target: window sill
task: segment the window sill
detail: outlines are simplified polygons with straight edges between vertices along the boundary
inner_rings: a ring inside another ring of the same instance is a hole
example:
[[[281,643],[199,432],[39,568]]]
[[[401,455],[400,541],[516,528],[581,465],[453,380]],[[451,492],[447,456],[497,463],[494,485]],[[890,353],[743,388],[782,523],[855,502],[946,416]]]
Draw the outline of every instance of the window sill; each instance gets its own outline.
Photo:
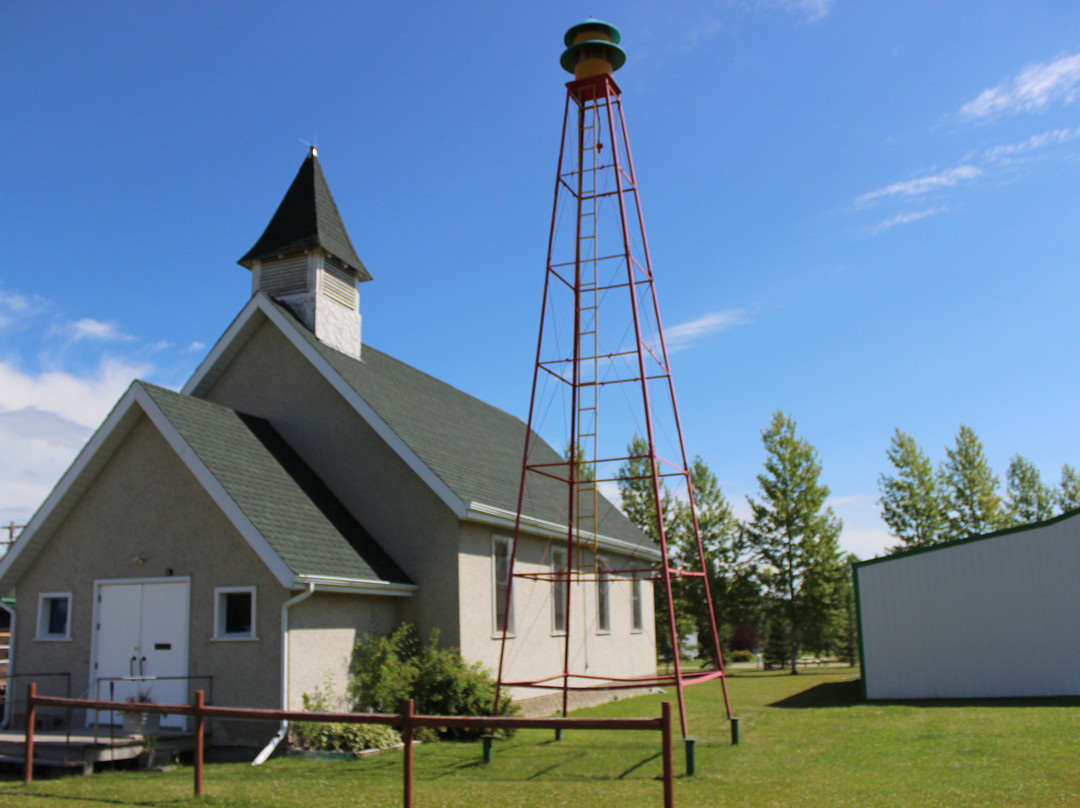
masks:
[[[69,642],[73,641],[72,637],[68,636],[38,636],[34,638],[34,642]]]
[[[261,639],[256,636],[242,636],[238,635],[236,636],[215,636],[210,638],[210,642],[243,642],[258,641]]]

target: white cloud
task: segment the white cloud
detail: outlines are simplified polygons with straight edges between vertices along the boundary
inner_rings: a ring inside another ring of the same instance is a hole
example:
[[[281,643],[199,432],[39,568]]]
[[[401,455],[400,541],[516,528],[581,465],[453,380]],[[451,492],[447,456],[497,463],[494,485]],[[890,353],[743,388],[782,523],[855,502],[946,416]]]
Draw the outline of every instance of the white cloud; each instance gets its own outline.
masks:
[[[801,16],[806,22],[816,22],[827,16],[837,0],[751,0],[751,8],[770,10],[775,8],[797,16]]]
[[[867,232],[875,235],[890,229],[898,225],[909,223],[933,216],[948,212],[948,208],[942,206],[913,212],[903,212],[882,221],[877,224],[867,228]]]
[[[95,428],[99,425],[133,378],[149,374],[150,366],[105,360],[94,371],[83,376],[52,370],[36,374],[28,373],[7,362],[0,362],[0,521],[24,523],[43,500]]]
[[[207,346],[203,343],[198,341],[194,341],[187,347],[186,352],[194,352],[203,350]]]
[[[984,151],[984,158],[990,162],[996,162],[1008,159],[1018,154],[1035,150],[1050,145],[1064,143],[1074,139],[1080,136],[1080,126],[1072,129],[1057,129],[1048,131],[1032,136],[1026,140],[1017,143],[995,146]]]
[[[9,362],[0,362],[0,413],[7,413],[28,408],[57,415],[76,424],[88,427],[96,427],[129,384],[136,377],[149,375],[152,366],[110,359],[106,359],[93,371],[83,376],[56,370],[46,370],[36,375],[25,372]]]
[[[5,328],[29,320],[43,307],[43,301],[37,297],[30,298],[16,293],[9,293],[0,288],[0,328]]]
[[[710,313],[691,321],[670,327],[665,330],[665,340],[669,352],[673,352],[687,348],[699,339],[709,334],[751,322],[749,315],[742,309],[731,309],[723,311]]]
[[[12,311],[24,311],[30,308],[30,301],[24,296],[16,294],[7,293],[0,289],[0,306],[8,309]]]
[[[985,90],[977,97],[963,106],[960,111],[961,115],[968,118],[983,118],[997,114],[1013,114],[1040,110],[1057,101],[1070,105],[1077,97],[1077,85],[1080,81],[1080,54],[1061,56],[1050,62],[1025,67],[1017,76]]]
[[[860,196],[855,201],[856,207],[867,207],[882,199],[899,196],[903,197],[920,195],[938,189],[956,186],[960,182],[974,179],[982,174],[982,169],[968,163],[938,173],[892,184]]]
[[[72,337],[76,341],[87,339],[102,341],[130,341],[136,339],[122,332],[115,323],[108,323],[88,318],[83,318],[70,324],[67,328]]]

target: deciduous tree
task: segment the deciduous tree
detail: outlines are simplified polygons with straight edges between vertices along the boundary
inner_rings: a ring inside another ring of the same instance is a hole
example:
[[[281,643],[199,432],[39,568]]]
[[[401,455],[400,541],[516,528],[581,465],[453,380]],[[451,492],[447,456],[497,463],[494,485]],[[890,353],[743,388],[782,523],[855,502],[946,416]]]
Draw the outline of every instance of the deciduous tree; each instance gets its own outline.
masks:
[[[1062,466],[1061,480],[1056,493],[1058,507],[1062,513],[1080,506],[1080,474],[1070,463]]]
[[[947,516],[947,538],[954,539],[990,532],[1005,525],[1005,512],[998,492],[999,481],[985,456],[982,443],[971,428],[961,425],[954,447],[945,449],[947,456],[940,469],[940,478],[948,511]]]
[[[887,455],[895,471],[894,475],[881,475],[878,480],[882,518],[890,528],[890,533],[901,541],[901,545],[891,550],[930,545],[939,541],[946,527],[946,514],[938,479],[930,460],[910,435],[896,428]]]
[[[1032,462],[1018,454],[1011,459],[1006,475],[1007,483],[1007,520],[1010,525],[1020,525],[1044,520],[1053,515],[1055,504],[1055,495],[1053,490],[1042,482],[1040,472]]]

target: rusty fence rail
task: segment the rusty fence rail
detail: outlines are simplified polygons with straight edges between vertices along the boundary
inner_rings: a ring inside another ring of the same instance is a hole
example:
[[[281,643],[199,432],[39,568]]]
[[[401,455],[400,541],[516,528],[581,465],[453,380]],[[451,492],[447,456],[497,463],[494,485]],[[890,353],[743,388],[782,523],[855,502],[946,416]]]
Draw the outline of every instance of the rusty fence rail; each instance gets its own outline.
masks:
[[[389,725],[400,729],[403,741],[403,806],[413,808],[413,730],[420,727],[445,728],[477,728],[492,731],[500,729],[611,730],[632,730],[657,731],[661,732],[663,780],[663,804],[665,808],[674,808],[674,787],[671,702],[663,701],[660,718],[544,718],[429,716],[414,714],[414,700],[407,700],[405,712],[400,714],[352,713],[323,713],[209,706],[205,704],[203,690],[196,691],[194,705],[180,705],[119,702],[40,696],[36,692],[36,682],[28,685],[25,753],[24,784],[30,784],[33,778],[34,729],[36,707],[53,706],[80,709],[187,715],[194,719],[194,795],[203,795],[204,721],[211,718],[273,721],[322,722]]]

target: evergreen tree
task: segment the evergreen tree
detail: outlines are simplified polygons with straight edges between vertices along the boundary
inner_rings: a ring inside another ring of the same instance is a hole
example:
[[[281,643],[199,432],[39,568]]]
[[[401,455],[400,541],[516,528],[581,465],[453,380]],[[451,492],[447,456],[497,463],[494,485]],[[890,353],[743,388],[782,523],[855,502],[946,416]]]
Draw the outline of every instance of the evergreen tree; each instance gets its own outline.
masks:
[[[618,484],[622,512],[659,546],[657,499],[652,485],[648,443],[636,434],[627,448],[628,460],[618,470]],[[666,538],[675,516],[675,499],[661,481],[660,490],[660,506],[664,519]],[[669,541],[669,560],[674,560],[672,553],[677,551]]]
[[[938,480],[930,460],[911,436],[896,428],[887,455],[895,470],[895,476],[881,474],[878,480],[883,519],[889,527],[891,533],[903,543],[890,551],[933,544],[939,541],[946,526],[946,515]]]
[[[738,544],[738,524],[715,476],[701,456],[697,456],[691,464],[690,477],[699,530],[705,555],[706,573],[705,582],[700,578],[689,578],[679,581],[677,588],[685,613],[693,618],[698,636],[701,653],[714,662],[712,630],[704,588],[707,581],[712,599],[715,619],[722,647],[726,647],[730,636],[730,630],[739,614],[739,599],[733,596],[738,585],[741,555]],[[676,503],[679,545],[677,564],[685,569],[697,571],[701,569],[695,536],[693,516],[688,501]]]
[[[821,468],[816,451],[810,443],[796,436],[794,420],[778,411],[773,416],[769,427],[761,433],[767,455],[764,472],[757,477],[761,491],[760,500],[747,499],[753,514],[745,532],[753,552],[762,565],[762,582],[777,604],[787,636],[792,674],[798,673],[797,662],[800,645],[821,648],[826,641],[828,630],[838,606],[838,591],[843,570],[838,543],[842,523],[825,504],[829,489],[819,481]],[[774,619],[770,630],[776,631]]]
[[[946,448],[947,457],[940,468],[940,476],[948,511],[947,539],[955,539],[991,532],[1005,525],[1005,514],[998,491],[999,482],[985,456],[982,444],[972,429],[962,424],[953,448]]]
[[[1063,512],[1080,507],[1080,475],[1074,467],[1069,464],[1063,464],[1060,484],[1056,494],[1056,498],[1059,509]]]
[[[1033,463],[1020,455],[1014,455],[1007,470],[1007,520],[1010,525],[1020,525],[1044,520],[1053,515],[1055,504],[1055,495],[1053,490],[1042,482],[1040,473]]]

